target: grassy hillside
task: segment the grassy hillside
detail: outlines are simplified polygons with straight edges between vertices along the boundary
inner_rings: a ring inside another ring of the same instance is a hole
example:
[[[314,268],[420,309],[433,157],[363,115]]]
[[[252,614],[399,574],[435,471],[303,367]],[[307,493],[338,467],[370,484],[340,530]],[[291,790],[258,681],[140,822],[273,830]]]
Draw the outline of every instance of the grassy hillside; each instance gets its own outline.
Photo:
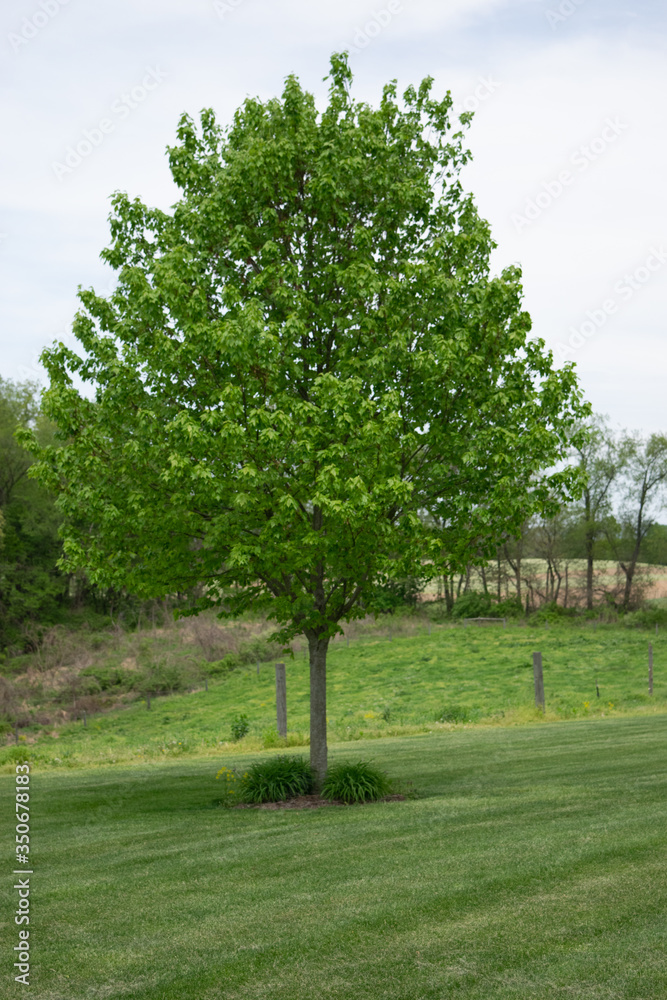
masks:
[[[369,633],[357,633],[353,641],[337,640],[330,651],[328,709],[330,737],[335,742],[414,734],[473,723],[503,725],[542,720],[533,703],[532,651],[543,652],[547,720],[667,711],[667,634],[590,623],[529,627],[468,627],[432,626],[430,636],[423,621],[405,634]],[[241,666],[222,679],[210,678],[209,690],[152,699],[150,712],[142,700],[118,711],[89,716],[85,730],[81,719],[51,733],[28,730],[19,750],[42,764],[76,764],[118,762],[197,754],[218,755],[281,745],[275,730],[274,667],[270,664]],[[287,662],[289,746],[305,745],[308,732],[308,671],[303,651]],[[231,743],[230,726],[239,713],[247,714],[250,731],[240,744]],[[647,652],[649,640],[654,648],[654,696],[649,699],[647,683]],[[0,751],[5,770],[17,750],[10,745]]]
[[[542,1000],[546,997],[655,998],[667,996],[664,912],[667,905],[667,730],[664,716],[523,727],[457,730],[373,743],[372,756],[396,777],[415,780],[419,799],[360,807],[278,812],[216,809],[215,761],[176,761],[100,771],[35,772],[31,790],[36,894],[31,935],[33,958],[30,995],[37,1000],[131,997],[135,1000],[285,1000],[384,998],[388,1000]],[[457,675],[461,683],[495,647],[506,652],[504,692],[524,693],[509,664],[522,670],[533,636],[522,646],[503,646],[504,637],[477,637]],[[434,637],[432,655],[449,668],[472,638],[459,633]],[[336,653],[332,683],[380,651]],[[400,661],[407,709],[417,713],[419,700],[397,646],[382,662]],[[600,649],[578,666],[576,698]],[[237,690],[251,694],[253,678],[236,676]],[[3,842],[10,843],[9,810],[2,810]],[[5,882],[5,914],[14,909],[10,883]],[[374,692],[385,695],[387,680],[377,677]],[[3,775],[0,784],[9,795],[13,779]],[[336,755],[356,754],[359,748],[345,746]],[[412,663],[415,672],[427,669],[425,660]],[[365,693],[364,708],[376,705]]]

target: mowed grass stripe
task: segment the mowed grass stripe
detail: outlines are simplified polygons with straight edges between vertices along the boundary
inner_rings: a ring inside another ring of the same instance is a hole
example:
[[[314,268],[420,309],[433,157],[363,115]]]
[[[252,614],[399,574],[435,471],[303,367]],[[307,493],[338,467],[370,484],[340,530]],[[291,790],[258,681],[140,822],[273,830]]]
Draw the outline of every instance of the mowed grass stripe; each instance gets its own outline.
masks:
[[[43,1000],[99,997],[176,998],[391,998],[658,997],[667,996],[665,937],[667,898],[667,717],[656,716],[505,729],[467,730],[373,743],[374,760],[401,780],[413,779],[423,797],[403,802],[305,812],[228,811],[213,807],[215,762],[172,762],[133,768],[34,774],[33,792],[35,863],[33,996]],[[351,757],[360,747],[336,747],[335,756]]]

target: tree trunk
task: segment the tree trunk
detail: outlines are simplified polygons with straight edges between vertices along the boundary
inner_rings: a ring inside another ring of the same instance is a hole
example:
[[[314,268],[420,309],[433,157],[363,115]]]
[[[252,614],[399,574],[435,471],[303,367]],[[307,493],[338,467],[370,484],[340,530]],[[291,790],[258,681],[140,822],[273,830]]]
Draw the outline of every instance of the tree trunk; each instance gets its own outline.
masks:
[[[562,580],[562,575],[554,566],[554,571],[557,579],[557,583],[555,587],[554,601],[558,604],[558,600],[561,588]]]
[[[623,602],[623,609],[627,611],[630,607],[634,577],[639,556],[639,545],[636,544],[631,559],[626,563],[620,562],[620,565],[625,575],[625,582]]]
[[[595,527],[592,522],[592,508],[590,492],[587,489],[584,494],[585,508],[585,550],[587,567],[586,586],[586,606],[588,610],[593,610],[593,589],[594,555]]]
[[[593,610],[593,589],[594,567],[594,539],[592,531],[587,530],[585,538],[586,559],[587,563],[586,592],[586,606],[588,610]]]
[[[629,609],[632,593],[632,587],[635,569],[635,564],[633,560],[629,565],[621,563],[621,567],[626,575],[623,602],[624,611]]]
[[[645,491],[643,491],[641,497],[635,530],[635,539],[632,553],[627,565],[622,562],[619,563],[626,576],[624,592],[623,607],[625,611],[629,610],[632,594],[632,587],[637,564],[639,557],[643,538],[645,533],[644,529],[643,512],[645,501]]]
[[[329,637],[320,637],[312,633],[307,635],[309,646],[310,674],[310,762],[317,776],[317,789],[321,788],[327,769],[327,734],[326,711],[326,660],[329,641]]]
[[[448,612],[451,612],[454,604],[454,585],[453,576],[447,577],[443,575],[443,579],[445,595],[446,607]]]
[[[513,560],[506,555],[507,561],[515,576],[516,599],[518,604],[521,606],[523,602],[522,599],[521,576],[521,557],[517,556],[516,560]]]

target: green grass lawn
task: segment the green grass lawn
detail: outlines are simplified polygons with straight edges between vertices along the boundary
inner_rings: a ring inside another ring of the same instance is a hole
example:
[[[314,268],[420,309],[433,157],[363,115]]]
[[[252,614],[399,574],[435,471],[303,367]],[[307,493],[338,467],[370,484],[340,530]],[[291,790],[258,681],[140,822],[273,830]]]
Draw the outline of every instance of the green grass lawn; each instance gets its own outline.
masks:
[[[215,759],[182,760],[70,771],[35,768],[32,783],[33,863],[31,996],[38,1000],[173,1000],[290,1000],[382,998],[401,1000],[570,998],[659,1000],[667,995],[667,714],[632,718],[606,718],[526,726],[455,729],[365,744],[363,751],[398,779],[414,781],[420,798],[368,806],[300,811],[227,810],[216,807]],[[4,878],[5,997],[25,995],[11,983],[8,954],[15,937],[11,881]],[[2,838],[10,846],[12,777],[3,775]],[[333,757],[359,756],[360,744],[337,745]],[[340,652],[340,669],[353,669],[355,659]],[[244,764],[248,754],[224,762]]]
[[[620,626],[564,623],[550,627],[433,627],[429,636],[423,623],[415,634],[394,634],[393,640],[378,634],[332,644],[328,670],[328,715],[331,740],[342,741],[415,734],[455,724],[511,724],[542,720],[534,708],[532,651],[543,651],[547,720],[667,711],[667,634],[635,630]],[[237,669],[224,680],[211,680],[209,690],[153,699],[150,712],[142,701],[123,709],[89,718],[86,730],[81,721],[61,727],[58,739],[42,735],[29,751],[40,764],[114,763],[187,755],[236,753],[239,748],[229,742],[232,719],[240,712],[247,714],[251,731],[239,747],[250,751],[275,744],[275,682],[272,664],[262,664],[258,675],[254,666]],[[304,746],[308,738],[308,668],[302,653],[287,662],[289,744]],[[649,698],[647,684],[647,643],[654,646],[654,696]],[[0,749],[0,763],[7,771],[14,748]]]

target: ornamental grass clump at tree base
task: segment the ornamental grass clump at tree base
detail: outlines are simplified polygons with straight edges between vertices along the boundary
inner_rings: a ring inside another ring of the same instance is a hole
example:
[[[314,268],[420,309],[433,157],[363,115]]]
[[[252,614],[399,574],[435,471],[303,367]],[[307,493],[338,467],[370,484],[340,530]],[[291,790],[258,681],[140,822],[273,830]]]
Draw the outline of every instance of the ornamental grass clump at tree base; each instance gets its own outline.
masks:
[[[283,801],[299,796],[312,793],[316,776],[308,761],[301,757],[296,756],[292,757],[282,755],[256,762],[250,766],[239,781],[239,797],[242,802],[254,804]]]
[[[24,432],[37,457],[33,473],[58,494],[67,571],[84,568],[91,582],[148,597],[191,591],[193,613],[221,605],[231,615],[261,603],[276,622],[278,642],[307,637],[310,662],[310,755],[320,783],[327,772],[326,664],[328,645],[343,623],[368,614],[386,582],[449,572],[487,554],[534,513],[553,510],[576,482],[575,472],[563,465],[574,425],[586,414],[571,364],[555,369],[542,340],[530,339],[518,267],[490,276],[491,235],[457,176],[469,157],[462,140],[469,112],[452,121],[452,97],[433,98],[430,78],[398,97],[396,82],[387,84],[376,107],[354,100],[346,55],[332,55],[328,106],[321,112],[294,76],[287,78],[281,99],[247,99],[225,129],[207,109],[198,124],[184,115],[168,160],[181,197],[171,212],[149,207],[121,193],[114,194],[110,245],[102,257],[118,274],[118,285],[108,299],[85,289],[73,328],[82,352],[57,344],[42,356],[51,380],[42,406],[59,428],[56,445],[42,448]]]
[[[390,793],[392,789],[386,774],[368,762],[360,761],[335,763],[328,768],[321,792],[323,798],[338,800],[350,804],[375,801],[384,797]]]

